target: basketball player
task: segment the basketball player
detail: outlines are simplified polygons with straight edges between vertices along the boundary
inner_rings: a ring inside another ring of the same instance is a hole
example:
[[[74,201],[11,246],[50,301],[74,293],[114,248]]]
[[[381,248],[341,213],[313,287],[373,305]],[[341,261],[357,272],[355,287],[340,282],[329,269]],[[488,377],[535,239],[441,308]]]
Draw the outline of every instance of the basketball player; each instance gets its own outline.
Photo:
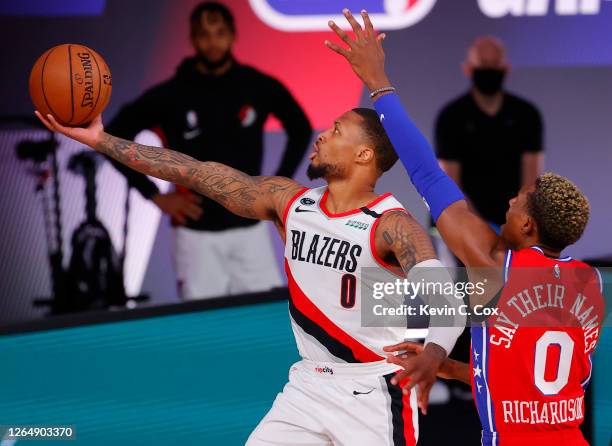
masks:
[[[406,114],[385,73],[383,49],[366,12],[362,11],[364,29],[346,9],[345,14],[357,37],[352,40],[331,21],[330,26],[350,48],[346,49],[328,41],[326,45],[347,59],[355,72],[370,90],[378,93],[374,98],[379,117],[413,183],[428,204],[439,231],[449,248],[467,266],[470,278],[499,275],[500,282],[505,284],[500,293],[495,286],[484,296],[471,295],[470,310],[475,314],[486,305],[492,313],[488,319],[472,325],[471,365],[447,361],[442,371],[444,376],[470,382],[483,428],[482,445],[587,445],[578,427],[584,416],[584,389],[591,376],[591,355],[599,337],[603,315],[602,283],[598,272],[584,263],[561,254],[562,250],[580,239],[589,218],[589,202],[579,189],[566,178],[550,173],[539,176],[535,183],[523,188],[511,201],[499,237],[485,221],[469,208],[459,188],[440,168],[428,143]],[[413,372],[415,355],[388,356],[389,362],[406,368],[393,379],[400,380]],[[419,349],[407,342],[385,348],[388,353]],[[415,384],[409,381],[403,388],[410,388]]]
[[[433,269],[439,270],[446,282],[452,280],[435,256],[428,234],[390,193],[378,196],[374,192],[377,179],[397,162],[397,156],[374,110],[357,108],[342,114],[330,128],[319,135],[313,146],[308,173],[311,178],[325,178],[327,187],[306,189],[287,177],[253,177],[219,163],[198,161],[184,154],[162,148],[149,147],[114,137],[104,132],[101,116],[96,117],[87,128],[69,128],[62,126],[51,116],[37,115],[50,130],[59,132],[112,157],[137,171],[179,184],[213,199],[235,214],[249,218],[274,221],[285,242],[285,265],[291,297],[289,305],[292,326],[302,360],[290,368],[289,382],[277,397],[272,408],[248,439],[247,445],[383,445],[394,446],[415,445],[418,437],[417,399],[426,400],[439,368],[464,328],[431,327],[422,354],[416,359],[411,379],[419,386],[417,392],[404,393],[390,381],[400,367],[386,362],[383,346],[404,340],[405,327],[362,327],[361,315],[364,268],[381,272],[400,267],[410,280],[417,282]]]

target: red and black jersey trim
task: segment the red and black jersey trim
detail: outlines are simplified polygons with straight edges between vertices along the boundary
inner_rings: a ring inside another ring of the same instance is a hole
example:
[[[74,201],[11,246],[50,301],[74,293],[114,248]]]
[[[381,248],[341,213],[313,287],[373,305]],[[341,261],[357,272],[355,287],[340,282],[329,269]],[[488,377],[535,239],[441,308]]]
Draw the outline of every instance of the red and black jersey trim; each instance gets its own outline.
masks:
[[[333,355],[349,363],[359,363],[380,361],[385,359],[352,337],[333,322],[307,297],[296,282],[290,269],[287,260],[284,261],[288,279],[288,286],[290,293],[289,307],[292,318],[301,328],[305,332],[312,336]]]
[[[319,326],[308,318],[298,310],[293,302],[293,299],[289,299],[289,310],[291,316],[297,325],[299,325],[302,330],[312,336],[334,356],[343,360],[349,363],[359,363],[349,348],[330,336]]]
[[[392,434],[393,446],[412,446],[416,445],[415,431],[412,419],[412,408],[410,405],[410,394],[404,395],[400,386],[404,385],[407,379],[402,380],[399,386],[391,384],[391,379],[399,372],[395,372],[383,376],[386,382],[391,401],[392,428]]]

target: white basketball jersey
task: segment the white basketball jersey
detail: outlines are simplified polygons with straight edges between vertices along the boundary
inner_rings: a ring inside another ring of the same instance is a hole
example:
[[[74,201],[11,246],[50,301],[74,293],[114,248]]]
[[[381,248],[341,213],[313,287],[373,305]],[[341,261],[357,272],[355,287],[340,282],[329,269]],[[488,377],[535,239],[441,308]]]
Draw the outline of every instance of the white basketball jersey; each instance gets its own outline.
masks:
[[[375,230],[382,214],[392,210],[406,210],[389,192],[381,196],[362,208],[338,214],[329,213],[325,205],[328,193],[327,187],[313,189],[306,189],[297,194],[288,205],[284,214],[286,236],[285,253],[285,265],[290,293],[289,306],[292,326],[299,352],[302,357],[313,361],[363,363],[383,360],[386,356],[382,347],[403,341],[406,327],[361,327],[361,295],[363,283],[362,269],[367,268],[380,274],[391,269],[375,252],[374,237]]]

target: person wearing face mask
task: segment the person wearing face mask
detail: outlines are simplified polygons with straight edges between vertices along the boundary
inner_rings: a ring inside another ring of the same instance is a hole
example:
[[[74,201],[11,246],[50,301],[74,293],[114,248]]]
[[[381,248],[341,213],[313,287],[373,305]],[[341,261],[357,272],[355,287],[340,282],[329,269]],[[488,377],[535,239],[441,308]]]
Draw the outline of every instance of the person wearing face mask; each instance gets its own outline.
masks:
[[[514,197],[522,186],[532,184],[543,169],[543,123],[539,112],[533,104],[504,90],[504,82],[509,70],[504,45],[496,38],[487,36],[477,38],[468,49],[466,59],[462,66],[464,74],[471,79],[472,85],[469,91],[446,105],[438,115],[435,126],[435,147],[437,156],[444,171],[460,186],[475,210],[497,230],[504,222],[509,200]]]
[[[123,107],[107,128],[121,138],[133,139],[143,130],[152,129],[161,136],[162,142],[198,160],[219,162],[255,176],[261,174],[264,124],[271,114],[278,118],[287,135],[285,150],[276,175],[292,177],[301,162],[310,143],[312,128],[306,115],[287,89],[277,80],[251,67],[242,64],[233,57],[232,48],[236,35],[235,23],[231,11],[223,4],[208,1],[197,4],[190,17],[190,38],[195,54],[181,62],[174,77],[150,89],[131,103]],[[284,285],[274,255],[268,228],[265,223],[232,214],[220,204],[195,192],[179,187],[169,193],[162,193],[149,178],[112,160],[114,165],[141,194],[152,201],[163,212],[171,216],[175,227],[175,258],[180,297],[187,300],[267,290]]]

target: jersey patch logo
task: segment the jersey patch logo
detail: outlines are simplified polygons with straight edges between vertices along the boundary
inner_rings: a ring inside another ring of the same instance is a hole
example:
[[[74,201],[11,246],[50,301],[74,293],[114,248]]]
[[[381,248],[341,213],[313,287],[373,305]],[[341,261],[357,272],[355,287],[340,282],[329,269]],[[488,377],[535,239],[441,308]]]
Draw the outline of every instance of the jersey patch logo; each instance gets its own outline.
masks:
[[[300,200],[300,203],[306,206],[310,206],[315,204],[315,200],[312,199],[307,197],[305,197]]]
[[[560,268],[558,264],[555,264],[553,268],[553,274],[556,279],[560,279]]]
[[[366,230],[369,226],[369,223],[366,223],[354,220],[348,220],[345,225],[351,227],[362,230]]]

